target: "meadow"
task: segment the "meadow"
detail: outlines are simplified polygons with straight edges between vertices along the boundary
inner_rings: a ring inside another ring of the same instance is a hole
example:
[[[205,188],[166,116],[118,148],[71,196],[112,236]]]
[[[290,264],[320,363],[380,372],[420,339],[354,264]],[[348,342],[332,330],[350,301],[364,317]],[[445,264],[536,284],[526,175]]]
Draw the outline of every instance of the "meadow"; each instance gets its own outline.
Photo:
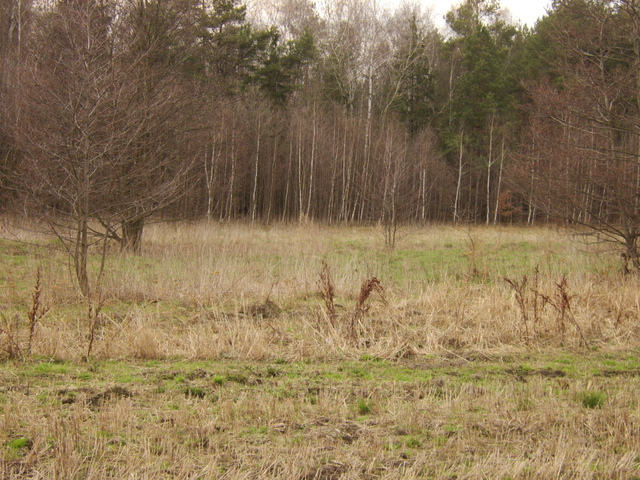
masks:
[[[67,257],[56,242],[35,234],[14,222],[5,221],[0,242],[0,356],[0,477],[20,479],[174,479],[303,479],[640,478],[640,279],[621,273],[620,256],[608,245],[556,228],[423,226],[403,228],[395,250],[384,248],[384,232],[378,227],[332,227],[312,223],[272,226],[206,223],[155,224],[147,228],[141,257],[110,251],[99,297],[89,302],[77,293]]]

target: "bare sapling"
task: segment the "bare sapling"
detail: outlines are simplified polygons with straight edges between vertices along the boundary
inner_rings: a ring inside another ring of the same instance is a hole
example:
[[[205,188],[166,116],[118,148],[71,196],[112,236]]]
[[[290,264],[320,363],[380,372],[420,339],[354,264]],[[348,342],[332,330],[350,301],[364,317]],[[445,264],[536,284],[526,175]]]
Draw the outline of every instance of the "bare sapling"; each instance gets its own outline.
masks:
[[[529,330],[529,324],[528,305],[529,301],[527,297],[527,291],[528,277],[524,274],[521,281],[513,280],[507,277],[504,277],[504,281],[511,286],[514,292],[516,301],[519,307],[522,324],[522,329],[525,341],[529,343],[532,339]]]
[[[538,291],[539,289],[539,268],[540,267],[536,266],[534,273],[532,290],[534,294],[533,301],[533,309],[534,319],[533,321],[534,337],[536,333],[536,328],[540,323],[540,312],[543,311],[548,302],[547,301],[544,296],[541,296]]]
[[[481,279],[486,278],[487,274],[484,269],[479,267],[478,260],[481,254],[480,247],[478,243],[472,234],[468,230],[467,235],[468,239],[467,244],[467,250],[463,255],[469,260],[468,271],[468,275],[469,279]]]
[[[588,343],[580,327],[575,318],[571,309],[571,301],[575,296],[569,294],[567,287],[567,280],[564,275],[561,280],[556,285],[556,299],[555,303],[551,303],[558,312],[559,321],[562,323],[564,328],[565,319],[572,323],[580,337],[581,345],[587,347]]]
[[[89,335],[86,353],[83,359],[86,363],[90,359],[95,341],[96,335],[100,322],[100,314],[105,301],[100,291],[98,298],[94,301],[90,296],[87,300],[88,306],[87,316],[89,327]]]

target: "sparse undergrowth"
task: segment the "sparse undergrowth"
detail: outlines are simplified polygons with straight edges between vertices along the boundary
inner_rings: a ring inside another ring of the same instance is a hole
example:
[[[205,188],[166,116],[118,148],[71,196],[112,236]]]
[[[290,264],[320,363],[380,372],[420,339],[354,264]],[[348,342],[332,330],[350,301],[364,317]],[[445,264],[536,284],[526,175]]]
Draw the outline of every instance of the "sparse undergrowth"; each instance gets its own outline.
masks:
[[[99,308],[91,310],[72,285],[63,256],[50,243],[2,241],[0,352],[6,361],[0,369],[0,419],[3,451],[0,478],[288,478],[305,480],[343,478],[630,478],[640,474],[639,406],[636,394],[640,365],[640,282],[636,276],[623,276],[615,253],[583,251],[560,233],[547,229],[430,227],[409,231],[394,252],[384,248],[383,235],[374,228],[274,227],[199,225],[150,226],[142,257],[110,255]]]

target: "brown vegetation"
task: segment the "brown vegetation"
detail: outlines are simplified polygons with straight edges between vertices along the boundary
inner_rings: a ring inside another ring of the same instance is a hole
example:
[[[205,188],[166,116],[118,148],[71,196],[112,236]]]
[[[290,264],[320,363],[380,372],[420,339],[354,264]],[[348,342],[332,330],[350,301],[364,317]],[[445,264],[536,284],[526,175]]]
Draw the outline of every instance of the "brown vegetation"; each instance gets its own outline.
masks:
[[[7,241],[9,233],[28,239],[25,230],[5,230],[3,266],[6,272],[0,298],[4,311],[0,342],[5,359],[0,366],[0,475],[4,478],[241,478],[378,478],[382,479],[510,477],[628,478],[637,471],[640,445],[632,427],[638,416],[633,379],[640,369],[636,352],[640,341],[639,278],[621,275],[616,254],[580,252],[566,237],[552,230],[515,228],[469,229],[438,226],[415,230],[403,238],[400,251],[385,249],[383,228],[337,228],[316,225],[267,227],[203,223],[150,225],[142,257],[111,251],[98,310],[90,310],[68,274],[64,252],[33,237],[34,245]]]
[[[101,300],[93,305],[79,299],[64,267],[64,255],[49,247],[39,246],[23,265],[19,280],[26,292],[6,290],[6,351],[14,344],[26,351],[59,359],[144,357],[145,350],[157,357],[268,359],[356,357],[364,353],[392,359],[410,354],[438,354],[452,347],[477,349],[526,348],[532,346],[636,345],[637,278],[598,273],[621,268],[614,253],[594,256],[575,249],[568,241],[546,230],[468,230],[439,227],[415,231],[403,239],[407,248],[397,252],[384,250],[383,235],[374,228],[327,228],[310,224],[303,227],[259,227],[201,224],[193,225],[150,225],[145,257],[110,255],[113,266],[105,276]],[[12,315],[24,315],[22,334],[11,333]],[[522,248],[533,250],[518,253],[524,235],[528,239]],[[33,298],[23,297],[35,282]],[[90,268],[100,268],[98,256]]]

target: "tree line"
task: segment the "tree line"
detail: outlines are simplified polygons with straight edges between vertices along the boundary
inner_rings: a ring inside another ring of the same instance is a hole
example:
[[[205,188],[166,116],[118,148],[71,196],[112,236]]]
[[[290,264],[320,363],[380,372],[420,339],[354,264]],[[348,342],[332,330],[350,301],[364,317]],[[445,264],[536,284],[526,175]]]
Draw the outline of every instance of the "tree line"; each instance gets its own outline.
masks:
[[[638,267],[637,239],[640,234],[640,7],[634,0],[555,0],[533,29],[513,23],[497,0],[464,0],[446,14],[446,29],[438,29],[428,11],[408,2],[392,12],[371,0],[329,0],[320,6],[309,0],[269,0],[247,5],[235,0],[0,0],[0,199],[2,207],[41,216],[65,244],[75,259],[85,258],[92,243],[117,241],[125,248],[139,252],[144,223],[150,217],[277,222],[309,218],[331,223],[382,223],[392,245],[397,225],[409,222],[533,222],[553,219],[591,226],[625,246],[628,259]]]

